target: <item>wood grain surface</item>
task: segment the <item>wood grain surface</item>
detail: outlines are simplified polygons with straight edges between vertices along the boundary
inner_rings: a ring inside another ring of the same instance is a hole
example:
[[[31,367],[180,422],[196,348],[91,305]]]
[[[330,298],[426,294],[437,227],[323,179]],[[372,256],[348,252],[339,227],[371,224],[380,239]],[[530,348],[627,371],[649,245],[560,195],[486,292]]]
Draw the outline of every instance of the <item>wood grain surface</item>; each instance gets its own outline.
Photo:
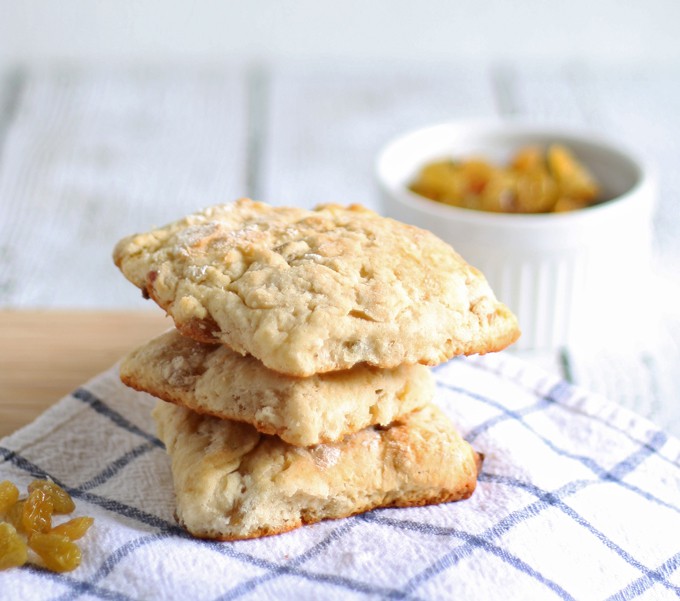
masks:
[[[160,311],[6,311],[0,311],[0,438],[27,424],[60,398],[105,369],[109,368],[128,352],[145,341],[172,326],[171,321]]]

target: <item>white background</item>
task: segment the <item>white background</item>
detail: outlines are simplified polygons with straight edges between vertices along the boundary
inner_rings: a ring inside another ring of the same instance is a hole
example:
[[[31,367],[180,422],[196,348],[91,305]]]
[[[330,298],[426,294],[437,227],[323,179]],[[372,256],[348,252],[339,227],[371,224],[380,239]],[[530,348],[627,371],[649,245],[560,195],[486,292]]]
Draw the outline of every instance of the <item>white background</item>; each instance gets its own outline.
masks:
[[[542,0],[503,1],[499,0],[380,0],[292,1],[272,0],[148,0],[0,0],[0,64],[76,61],[127,61],[257,59],[380,59],[419,60],[484,59],[571,60],[593,62],[676,62],[680,60],[680,3],[675,0],[571,0],[567,3]]]

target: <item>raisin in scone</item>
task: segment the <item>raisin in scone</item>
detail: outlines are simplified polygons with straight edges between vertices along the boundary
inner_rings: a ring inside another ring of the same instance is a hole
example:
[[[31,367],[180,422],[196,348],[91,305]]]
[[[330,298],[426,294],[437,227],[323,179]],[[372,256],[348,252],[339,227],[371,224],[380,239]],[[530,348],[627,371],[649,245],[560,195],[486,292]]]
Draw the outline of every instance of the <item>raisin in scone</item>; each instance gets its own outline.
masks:
[[[233,203],[211,207],[158,229],[125,238],[115,247],[114,260],[125,276],[171,315],[180,332],[199,341],[225,344],[241,354],[251,354],[275,371],[301,377],[349,368],[362,361],[385,369],[405,363],[438,364],[455,355],[500,351],[520,336],[515,316],[494,295],[482,274],[463,260],[451,247],[429,232],[381,216],[360,206],[323,205],[312,211],[296,208],[273,207],[246,198]]]
[[[129,354],[120,365],[120,377],[126,385],[197,412],[251,424],[260,432],[277,435],[290,444],[304,446],[340,440],[346,435],[371,425],[386,426],[400,416],[423,406],[434,398],[434,382],[428,368],[420,365],[406,365],[384,370],[363,364],[344,371],[321,374],[302,379],[284,375],[270,370],[252,356],[242,356],[223,345],[208,345],[182,336],[175,329],[160,336]]]
[[[291,446],[276,437],[261,434],[248,425],[196,414],[184,408],[159,401],[154,411],[159,433],[170,455],[176,496],[176,517],[193,536],[226,540],[242,539],[279,533],[328,518],[341,518],[379,507],[405,507],[459,500],[469,497],[474,492],[481,458],[460,436],[439,409],[431,405],[405,416],[387,428],[368,428],[351,435],[342,442],[305,448]]]

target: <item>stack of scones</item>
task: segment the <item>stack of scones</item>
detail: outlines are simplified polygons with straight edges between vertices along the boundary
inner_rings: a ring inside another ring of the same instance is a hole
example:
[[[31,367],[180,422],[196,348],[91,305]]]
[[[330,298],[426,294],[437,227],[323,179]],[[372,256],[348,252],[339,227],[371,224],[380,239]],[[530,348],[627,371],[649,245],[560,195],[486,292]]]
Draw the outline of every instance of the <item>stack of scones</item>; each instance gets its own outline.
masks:
[[[498,351],[520,336],[515,316],[495,298],[484,277],[434,234],[380,216],[359,206],[322,205],[314,210],[274,207],[246,199],[212,207],[158,229],[125,238],[117,244],[113,258],[125,276],[173,317],[176,327],[127,356],[120,367],[123,383],[160,399],[153,413],[171,459],[178,521],[194,536],[230,540],[275,534],[324,519],[344,517],[378,507],[424,505],[468,498],[475,489],[481,458],[460,436],[448,419],[432,402],[435,386],[427,365],[436,365],[456,355]]]

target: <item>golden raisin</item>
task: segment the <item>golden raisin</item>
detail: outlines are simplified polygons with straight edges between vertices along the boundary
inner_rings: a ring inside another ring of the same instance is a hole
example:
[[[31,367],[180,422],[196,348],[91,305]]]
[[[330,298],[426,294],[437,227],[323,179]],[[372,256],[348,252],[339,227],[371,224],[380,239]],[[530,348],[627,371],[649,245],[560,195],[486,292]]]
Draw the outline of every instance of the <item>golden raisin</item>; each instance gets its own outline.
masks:
[[[67,514],[73,512],[75,508],[75,504],[69,494],[61,487],[57,484],[49,480],[34,480],[28,487],[29,494],[35,490],[42,490],[51,497],[54,513],[59,514]]]
[[[589,171],[584,167],[566,147],[556,144],[548,148],[547,160],[552,174],[561,188],[564,196],[582,201],[585,206],[593,201],[599,193],[599,188]]]
[[[22,517],[22,524],[24,531],[30,535],[32,532],[48,532],[51,528],[51,518],[53,511],[53,505],[51,497],[41,489],[34,489],[29,495],[25,502]]]
[[[23,525],[22,520],[25,503],[25,500],[20,500],[10,507],[6,513],[5,517],[5,521],[12,525],[18,532],[23,532]]]
[[[49,480],[36,480],[28,486],[29,493],[27,498],[20,500],[18,488],[9,481],[0,481],[0,513],[4,513],[4,522],[0,522],[0,570],[22,565],[27,562],[29,547],[42,558],[46,568],[52,571],[61,572],[73,570],[79,566],[81,561],[81,551],[73,541],[84,536],[95,520],[90,517],[82,517],[74,518],[52,528],[52,513],[70,513],[76,508],[70,496],[63,488]]]
[[[0,482],[0,514],[3,514],[11,508],[17,501],[19,497],[19,490],[11,481],[4,481]]]
[[[25,564],[27,560],[27,547],[25,542],[17,533],[16,529],[9,523],[2,522],[0,525],[0,570],[21,566]]]
[[[94,519],[90,517],[82,517],[74,518],[55,527],[50,532],[50,534],[58,534],[66,537],[73,541],[79,539],[84,536],[94,521]]]
[[[61,572],[72,571],[80,565],[81,559],[81,553],[79,547],[65,536],[51,533],[45,534],[39,532],[32,535],[29,539],[29,547],[39,555],[49,570],[56,572]]]
[[[416,179],[409,184],[410,190],[427,198],[445,204],[475,210],[512,213],[542,213],[568,211],[587,207],[597,202],[600,187],[585,166],[564,145],[552,144],[546,152],[537,147],[520,148],[507,167],[496,167],[481,159],[458,160],[450,159],[438,160],[424,165]]]
[[[540,148],[536,146],[528,146],[519,149],[512,159],[511,166],[515,171],[524,172],[532,172],[538,170],[543,170],[545,166],[545,162]]]

